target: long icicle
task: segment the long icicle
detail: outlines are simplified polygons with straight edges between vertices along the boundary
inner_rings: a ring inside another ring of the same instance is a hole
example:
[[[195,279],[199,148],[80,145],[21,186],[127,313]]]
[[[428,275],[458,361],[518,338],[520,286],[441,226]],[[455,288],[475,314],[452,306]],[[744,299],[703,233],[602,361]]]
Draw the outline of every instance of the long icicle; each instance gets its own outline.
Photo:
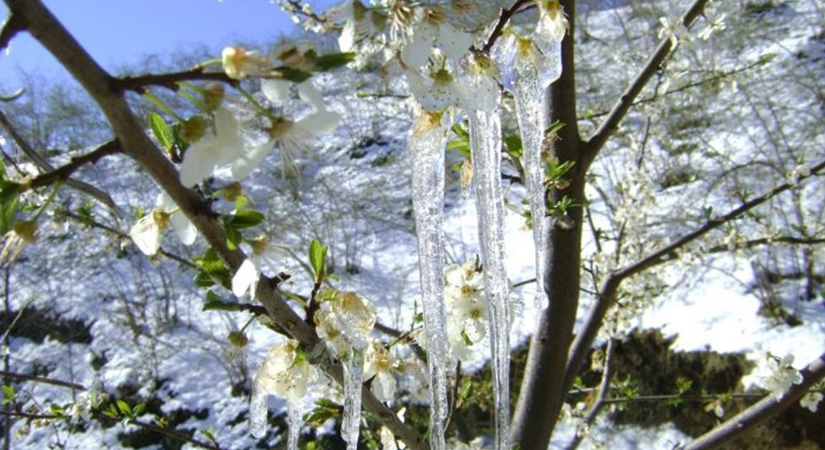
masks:
[[[361,417],[361,402],[363,374],[363,350],[354,346],[350,349],[349,356],[344,363],[344,414],[342,422],[342,436],[347,445],[347,450],[357,450],[358,445]]]
[[[300,409],[297,405],[293,405],[288,402],[287,407],[288,442],[287,446],[288,450],[298,450],[298,441],[303,423],[303,420]]]
[[[544,219],[546,212],[546,205],[543,166],[541,155],[546,124],[545,113],[544,87],[540,86],[537,77],[522,76],[515,85],[515,97],[517,117],[521,133],[523,153],[523,165],[525,172],[527,189],[529,194],[536,261],[536,284],[535,307],[542,310],[547,304],[543,275],[546,257],[544,227]]]
[[[488,317],[490,328],[490,335],[496,408],[495,413],[496,450],[509,450],[509,376],[510,354],[509,337],[510,323],[508,282],[504,265],[504,231],[503,227],[504,211],[503,195],[501,181],[501,127],[499,110],[496,108],[492,111],[475,110],[468,113],[470,122],[470,137],[481,249],[485,280],[485,293],[488,303]]]
[[[444,152],[444,138],[447,128],[442,125],[440,115],[422,112],[417,118],[408,142],[408,148],[412,163],[413,202],[415,215],[424,316],[424,325],[428,355],[430,410],[430,450],[446,450],[445,427],[448,410],[446,382],[447,343],[444,291],[444,262],[445,254],[443,240],[444,180],[445,173]]]

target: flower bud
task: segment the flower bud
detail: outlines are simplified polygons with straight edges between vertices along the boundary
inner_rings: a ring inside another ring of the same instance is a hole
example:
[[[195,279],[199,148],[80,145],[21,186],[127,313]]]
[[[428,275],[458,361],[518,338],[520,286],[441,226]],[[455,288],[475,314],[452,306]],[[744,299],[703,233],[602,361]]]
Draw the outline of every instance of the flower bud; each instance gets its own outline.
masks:
[[[182,125],[182,136],[188,143],[193,143],[199,140],[205,133],[207,125],[204,119],[199,116],[193,116],[184,121]]]
[[[36,242],[36,237],[37,225],[36,221],[25,221],[19,220],[14,223],[12,228],[15,233],[27,243],[32,243]]]
[[[231,345],[238,348],[245,348],[248,343],[248,338],[243,332],[239,331],[233,331],[228,334],[228,339]]]
[[[211,83],[206,88],[201,94],[202,94],[204,106],[210,111],[214,111],[220,106],[225,95],[225,89],[223,84],[219,83]]]

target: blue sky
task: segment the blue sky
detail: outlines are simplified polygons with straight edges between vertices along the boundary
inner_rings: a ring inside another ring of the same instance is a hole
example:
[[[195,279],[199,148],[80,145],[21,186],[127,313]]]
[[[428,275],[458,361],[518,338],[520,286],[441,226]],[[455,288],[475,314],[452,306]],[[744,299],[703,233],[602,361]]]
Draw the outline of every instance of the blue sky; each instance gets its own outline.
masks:
[[[196,44],[205,44],[218,52],[223,46],[242,41],[253,42],[267,42],[279,35],[295,29],[288,15],[269,0],[136,0],[43,0],[47,6],[99,63],[109,70],[140,60],[143,55],[168,53]],[[10,53],[0,55],[0,84],[8,88],[18,78],[20,69],[42,72],[51,78],[68,76],[45,50],[28,34],[21,34],[13,40]],[[338,2],[331,0],[316,0],[309,2],[321,11]],[[4,18],[8,12],[4,3],[0,2],[0,13]]]

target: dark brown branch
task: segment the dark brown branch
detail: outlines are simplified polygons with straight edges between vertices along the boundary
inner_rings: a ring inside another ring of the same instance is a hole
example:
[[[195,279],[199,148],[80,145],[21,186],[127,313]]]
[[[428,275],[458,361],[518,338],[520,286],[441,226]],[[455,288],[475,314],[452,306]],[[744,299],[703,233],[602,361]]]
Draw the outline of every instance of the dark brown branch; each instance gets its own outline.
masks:
[[[611,366],[614,350],[614,340],[610,339],[606,348],[605,353],[604,372],[597,392],[597,396],[587,415],[584,420],[585,427],[590,427],[594,422],[603,408],[608,403],[606,398],[609,391],[612,372]],[[585,434],[577,432],[566,450],[576,450],[584,438]]]
[[[192,69],[184,71],[155,74],[147,74],[131,76],[126,76],[119,78],[114,81],[116,88],[121,91],[131,91],[143,93],[147,86],[159,86],[176,91],[178,87],[177,83],[184,81],[213,81],[226,83],[236,85],[237,81],[230,78],[222,71],[218,72],[206,72],[203,67],[197,67]]]
[[[1,51],[7,48],[13,38],[21,31],[25,30],[23,23],[13,14],[9,14],[3,23],[0,27],[0,51]]]
[[[750,240],[740,243],[734,243],[733,247],[726,245],[719,245],[709,248],[706,252],[713,253],[719,253],[738,250],[741,249],[748,249],[764,245],[769,245],[779,243],[793,245],[816,245],[825,244],[825,238],[812,238],[788,236],[780,236],[776,237],[762,238]]]
[[[501,35],[506,25],[520,7],[530,0],[517,0],[508,8],[501,10],[497,21],[490,35],[486,40],[480,51],[486,54],[488,54],[497,40]]]
[[[0,123],[17,145],[40,169],[48,172],[56,169],[44,158],[33,149],[18,131],[14,125],[2,111],[0,111]],[[78,191],[86,194],[96,199],[108,207],[114,212],[119,215],[119,209],[111,197],[105,192],[85,182],[69,178],[65,184]]]
[[[72,157],[69,163],[51,171],[40,175],[31,180],[26,186],[33,189],[48,186],[59,181],[67,181],[78,169],[87,164],[95,164],[101,159],[107,156],[119,153],[121,148],[116,140],[111,140],[99,146],[94,150],[82,156]]]
[[[812,168],[810,176],[800,177],[797,184],[785,183],[768,192],[745,203],[723,215],[707,221],[704,225],[681,237],[663,248],[632,264],[613,272],[608,278],[603,287],[599,296],[586,315],[584,323],[572,346],[567,366],[565,370],[565,380],[566,392],[572,385],[573,381],[598,333],[607,312],[616,300],[621,283],[630,277],[666,262],[672,261],[678,258],[678,251],[683,247],[722,225],[741,217],[749,211],[766,202],[772,198],[797,186],[806,179],[816,176],[825,169],[825,160]]]
[[[79,390],[87,390],[84,386],[79,384],[58,380],[46,378],[32,376],[16,373],[4,371],[0,371],[0,377],[13,380],[20,381],[39,383]]]
[[[775,394],[769,394],[762,400],[721,424],[683,448],[683,450],[705,450],[719,447],[733,439],[742,435],[761,422],[793,405],[813,386],[825,377],[825,353],[816,360],[800,371],[803,377],[802,384],[794,385],[779,399]]]
[[[209,204],[199,193],[182,185],[177,170],[146,134],[142,125],[137,121],[115,79],[100,67],[97,63],[39,0],[5,0],[13,14],[19,15],[31,33],[75,78],[98,104],[110,124],[126,155],[134,159],[175,202],[219,256],[230,273],[235,273],[247,257],[240,249],[229,250],[225,233]],[[282,328],[308,351],[310,361],[339,383],[343,383],[343,370],[341,364],[332,358],[325,344],[319,338],[314,328],[304,322],[286,301],[279,291],[271,288],[269,282],[258,283],[254,297],[262,302],[273,322]],[[362,405],[371,412],[412,450],[426,450],[427,446],[414,431],[405,424],[367,389],[362,389]]]
[[[607,141],[615,132],[635,100],[649,81],[656,73],[674,48],[674,44],[667,35],[659,44],[655,52],[650,57],[642,70],[621,96],[605,120],[594,134],[588,141],[585,147],[584,167],[587,168]],[[700,16],[709,0],[696,0],[681,19],[682,26],[689,27]]]

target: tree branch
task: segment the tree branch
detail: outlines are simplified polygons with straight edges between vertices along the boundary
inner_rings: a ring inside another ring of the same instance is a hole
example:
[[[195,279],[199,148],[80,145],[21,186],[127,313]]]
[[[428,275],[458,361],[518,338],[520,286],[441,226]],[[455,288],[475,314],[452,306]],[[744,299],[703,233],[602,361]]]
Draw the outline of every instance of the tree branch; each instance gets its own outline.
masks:
[[[51,171],[40,175],[31,180],[26,186],[30,188],[38,188],[48,186],[59,181],[67,181],[71,175],[83,166],[87,164],[95,164],[101,159],[107,156],[119,153],[121,148],[116,140],[111,140],[99,146],[94,150],[84,155],[76,157],[72,157],[69,163]]]
[[[592,425],[607,402],[607,396],[610,386],[610,381],[612,374],[612,370],[611,366],[614,350],[614,339],[609,339],[605,354],[604,371],[597,394],[596,399],[584,420],[584,425],[587,429]],[[576,450],[586,435],[584,432],[577,432],[573,439],[565,450]]]
[[[0,27],[0,51],[6,49],[16,34],[25,29],[21,21],[13,14],[9,14]]]
[[[789,407],[799,400],[807,391],[825,376],[825,353],[816,360],[800,371],[803,377],[803,382],[798,385],[793,385],[780,399],[774,394],[769,394],[762,400],[721,424],[707,433],[701,436],[681,450],[703,450],[717,448],[733,439],[742,435],[758,424]]]
[[[825,160],[812,168],[809,176],[800,177],[797,184],[785,183],[754,199],[744,203],[738,207],[719,217],[709,220],[702,226],[684,235],[672,243],[634,263],[613,272],[606,281],[598,297],[588,312],[581,329],[573,344],[565,371],[565,385],[568,391],[572,385],[573,381],[597,335],[606,314],[615,301],[621,284],[624,280],[648,269],[678,258],[678,250],[711,231],[723,225],[740,217],[749,211],[776,196],[797,186],[806,179],[816,176],[825,169]]]
[[[177,170],[149,138],[134,116],[117,84],[116,80],[103,70],[45,7],[40,0],[5,0],[13,14],[18,14],[34,37],[55,56],[86,90],[100,107],[111,126],[125,153],[139,163],[154,180],[175,202],[216,252],[231,273],[235,273],[247,256],[240,250],[231,250],[227,247],[225,233],[210,206],[198,193],[181,185]],[[255,295],[264,305],[273,321],[298,341],[310,354],[310,360],[340,384],[343,380],[342,364],[333,360],[325,344],[320,340],[313,327],[303,321],[277,290],[271,288],[269,282],[258,283]],[[413,450],[426,450],[426,444],[388,408],[377,399],[369,389],[362,389],[362,400],[364,407],[375,414],[381,422]]]
[[[142,94],[147,86],[160,86],[177,92],[178,87],[177,83],[184,81],[213,81],[227,83],[233,85],[237,85],[239,81],[229,78],[223,71],[217,72],[206,72],[203,67],[196,67],[192,69],[184,71],[155,74],[146,74],[120,77],[114,81],[117,90],[122,91],[133,91]]]
[[[792,245],[816,245],[825,244],[825,238],[814,238],[787,236],[777,236],[750,240],[740,243],[734,243],[733,248],[727,245],[719,245],[712,247],[707,250],[708,253],[719,253],[738,250],[741,249],[748,249],[763,245],[768,245],[776,243],[780,243]]]
[[[667,35],[659,44],[655,52],[650,57],[642,70],[631,84],[620,97],[608,116],[584,147],[584,167],[587,168],[607,141],[615,132],[635,100],[674,48],[674,44]],[[703,11],[709,0],[696,0],[682,17],[681,22],[683,26],[690,27]]]
[[[49,162],[35,151],[22,136],[4,113],[0,110],[0,123],[6,130],[17,145],[38,167],[47,172],[56,170]],[[66,181],[66,185],[78,191],[86,194],[96,199],[105,205],[118,215],[120,215],[120,210],[110,196],[105,192],[85,182],[69,178]]]

